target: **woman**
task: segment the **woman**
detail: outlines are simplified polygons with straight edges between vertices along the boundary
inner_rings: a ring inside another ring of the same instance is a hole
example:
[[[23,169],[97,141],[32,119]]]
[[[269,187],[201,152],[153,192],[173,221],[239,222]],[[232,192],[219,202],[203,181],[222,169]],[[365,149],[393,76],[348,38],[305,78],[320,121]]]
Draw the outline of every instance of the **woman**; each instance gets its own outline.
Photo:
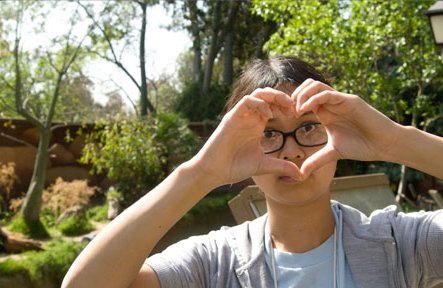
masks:
[[[338,159],[377,160],[403,164],[443,179],[443,139],[416,129],[399,125],[371,107],[358,97],[336,91],[327,85],[326,80],[308,64],[290,57],[277,57],[270,60],[256,60],[242,75],[228,102],[230,110],[202,149],[190,160],[180,166],[159,185],[125,211],[105,228],[85,249],[76,260],[65,277],[62,287],[163,287],[429,287],[443,280],[443,214],[438,212],[408,214],[396,214],[391,208],[381,211],[369,219],[354,209],[338,203],[331,204],[329,190]],[[268,214],[251,222],[185,240],[173,245],[162,253],[151,257],[145,263],[145,258],[164,234],[194,205],[208,193],[218,186],[239,181],[250,177],[266,194]]]

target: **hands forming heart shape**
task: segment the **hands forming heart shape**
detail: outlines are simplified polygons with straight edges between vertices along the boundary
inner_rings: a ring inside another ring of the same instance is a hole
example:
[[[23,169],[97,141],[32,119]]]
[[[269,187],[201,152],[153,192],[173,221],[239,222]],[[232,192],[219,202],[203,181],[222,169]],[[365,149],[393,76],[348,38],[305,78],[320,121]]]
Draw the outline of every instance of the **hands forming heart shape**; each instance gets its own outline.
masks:
[[[372,160],[383,160],[385,153],[395,145],[396,139],[397,124],[369,105],[357,96],[340,92],[323,83],[309,79],[295,89],[291,95],[272,88],[257,89],[249,95],[245,96],[227,113],[214,133],[197,156],[201,159],[203,169],[209,174],[219,179],[223,184],[236,182],[252,176],[271,173],[284,176],[288,176],[301,181],[305,180],[312,172],[328,163],[339,159]],[[318,121],[325,126],[328,136],[328,143],[306,158],[300,167],[290,161],[282,159],[275,155],[264,154],[260,144],[260,139],[269,119],[283,117],[299,117],[310,110],[314,113]]]

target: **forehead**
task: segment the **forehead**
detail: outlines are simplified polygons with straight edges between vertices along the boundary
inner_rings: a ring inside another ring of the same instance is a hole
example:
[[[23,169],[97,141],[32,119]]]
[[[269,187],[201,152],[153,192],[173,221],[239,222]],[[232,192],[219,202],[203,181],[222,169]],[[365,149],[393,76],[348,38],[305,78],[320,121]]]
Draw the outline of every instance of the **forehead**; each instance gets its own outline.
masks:
[[[316,120],[316,118],[315,114],[311,111],[310,111],[303,113],[301,116],[297,117],[286,117],[282,118],[280,117],[276,118],[272,118],[268,120],[268,124],[275,124],[285,122],[294,122],[292,121],[300,122],[306,119],[307,118],[311,118],[315,117]]]

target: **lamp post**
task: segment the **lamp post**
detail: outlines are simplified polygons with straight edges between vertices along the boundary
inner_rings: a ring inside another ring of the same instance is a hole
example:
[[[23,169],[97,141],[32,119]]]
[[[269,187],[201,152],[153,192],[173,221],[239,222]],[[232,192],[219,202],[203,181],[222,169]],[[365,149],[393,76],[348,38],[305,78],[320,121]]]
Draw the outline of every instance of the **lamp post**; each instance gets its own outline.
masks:
[[[437,2],[428,9],[425,13],[429,18],[429,20],[433,34],[436,46],[441,48],[442,53],[441,57],[443,62],[443,1],[435,1]]]

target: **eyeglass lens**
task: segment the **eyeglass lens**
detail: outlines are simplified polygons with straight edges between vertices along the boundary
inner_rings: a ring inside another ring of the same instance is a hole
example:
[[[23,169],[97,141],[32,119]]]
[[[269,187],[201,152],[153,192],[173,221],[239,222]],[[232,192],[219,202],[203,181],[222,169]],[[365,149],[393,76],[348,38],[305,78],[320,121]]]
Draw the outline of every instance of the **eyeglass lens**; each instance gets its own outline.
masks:
[[[283,148],[287,137],[290,136],[294,137],[298,145],[306,147],[313,147],[323,145],[327,142],[328,138],[325,127],[320,123],[310,123],[301,126],[294,130],[295,131],[285,133],[281,131],[270,129],[265,130],[262,137],[261,141],[261,145],[263,149],[264,153],[270,153],[275,152]]]

